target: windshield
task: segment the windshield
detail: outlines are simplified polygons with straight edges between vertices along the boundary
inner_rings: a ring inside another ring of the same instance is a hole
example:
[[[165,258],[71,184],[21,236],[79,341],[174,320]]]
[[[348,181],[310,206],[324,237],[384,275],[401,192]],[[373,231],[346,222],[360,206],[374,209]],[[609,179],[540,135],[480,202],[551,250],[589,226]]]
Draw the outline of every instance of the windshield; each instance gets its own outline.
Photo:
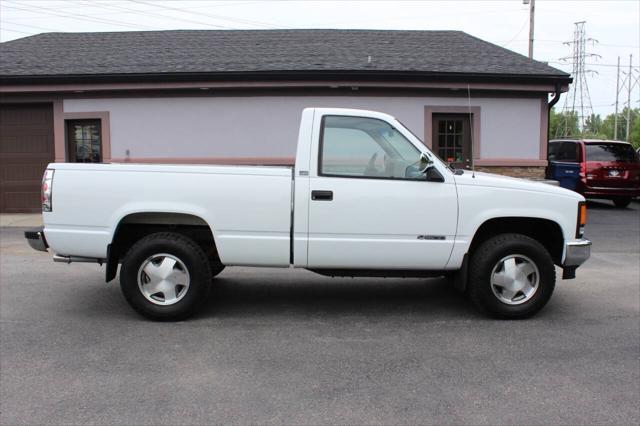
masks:
[[[612,162],[637,162],[638,160],[636,155],[631,145],[616,143],[590,143],[586,145],[586,160],[589,161]]]

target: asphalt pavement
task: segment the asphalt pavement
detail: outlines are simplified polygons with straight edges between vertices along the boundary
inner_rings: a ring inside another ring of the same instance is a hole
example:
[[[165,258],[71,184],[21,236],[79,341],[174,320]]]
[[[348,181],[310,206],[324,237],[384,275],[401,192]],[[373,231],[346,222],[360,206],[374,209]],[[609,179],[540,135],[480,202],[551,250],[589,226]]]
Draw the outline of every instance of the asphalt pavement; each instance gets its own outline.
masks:
[[[485,318],[440,279],[333,279],[298,270],[228,268],[220,275],[204,312],[187,322],[155,323],[142,319],[127,306],[116,281],[104,284],[104,267],[87,264],[54,264],[49,254],[34,252],[24,242],[20,228],[0,228],[0,424],[202,424],[207,423],[322,424],[640,424],[640,203],[620,211],[605,203],[590,203],[587,236],[594,241],[592,259],[578,270],[576,280],[559,281],[549,305],[532,320],[502,321]]]

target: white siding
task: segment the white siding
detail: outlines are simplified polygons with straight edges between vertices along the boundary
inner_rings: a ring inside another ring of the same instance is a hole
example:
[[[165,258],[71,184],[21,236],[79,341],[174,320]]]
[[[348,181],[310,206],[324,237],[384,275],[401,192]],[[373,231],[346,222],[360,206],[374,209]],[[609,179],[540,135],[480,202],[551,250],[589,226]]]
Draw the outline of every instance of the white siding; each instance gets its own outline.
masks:
[[[424,106],[467,106],[467,98],[400,96],[368,97],[364,96],[213,96],[207,97],[69,99],[64,101],[64,112],[110,111],[111,153],[113,158],[124,158],[128,149],[132,158],[175,157],[294,157],[299,123],[302,109],[306,107],[343,107],[375,110],[394,115],[420,137],[424,138]],[[540,144],[540,99],[526,98],[472,98],[471,106],[481,107],[481,151],[479,157],[483,159],[500,158],[539,159]]]

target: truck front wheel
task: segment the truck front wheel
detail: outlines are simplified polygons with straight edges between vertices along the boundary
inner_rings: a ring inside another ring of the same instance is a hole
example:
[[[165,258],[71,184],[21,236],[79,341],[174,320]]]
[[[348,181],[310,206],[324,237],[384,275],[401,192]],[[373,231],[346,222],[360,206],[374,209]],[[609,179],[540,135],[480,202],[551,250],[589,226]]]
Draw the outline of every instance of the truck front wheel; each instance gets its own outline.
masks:
[[[470,257],[468,290],[470,298],[478,307],[496,317],[508,319],[517,319],[530,317],[544,307],[552,295],[555,285],[555,270],[552,258],[544,246],[537,241],[527,236],[519,234],[503,234],[491,238],[479,245]]]
[[[130,248],[123,261],[120,273],[120,283],[123,294],[130,305],[139,313],[152,320],[182,320],[193,314],[207,298],[212,275],[208,258],[200,246],[187,237],[176,233],[163,232],[149,235],[141,239]]]

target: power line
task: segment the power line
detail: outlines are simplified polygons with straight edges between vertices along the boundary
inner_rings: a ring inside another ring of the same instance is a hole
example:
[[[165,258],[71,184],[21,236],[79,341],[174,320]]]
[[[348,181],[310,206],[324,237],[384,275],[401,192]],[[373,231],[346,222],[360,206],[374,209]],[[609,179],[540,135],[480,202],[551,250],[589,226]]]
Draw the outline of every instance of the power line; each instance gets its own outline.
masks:
[[[628,45],[616,44],[598,43],[600,46],[609,47],[633,48],[639,48],[640,46],[636,45]],[[563,44],[567,43],[564,41],[557,40],[541,39],[537,39],[534,41],[539,42]],[[516,40],[519,42],[527,42],[527,40]],[[500,41],[495,42],[497,43],[503,43],[506,41],[502,40]]]
[[[593,66],[608,67],[617,67],[617,65],[615,64],[611,64],[593,63],[589,63],[585,62],[585,65]],[[553,61],[545,61],[548,63],[558,64],[565,65],[570,65],[565,62]],[[632,68],[636,69],[640,68],[640,66],[633,66]]]
[[[206,13],[198,12],[199,13],[194,12],[186,11],[180,8],[169,7],[143,1],[137,0],[129,0],[130,2],[154,7],[162,9],[184,13],[193,14],[200,16],[204,16],[209,17],[216,19],[227,20],[233,22],[246,24],[252,25],[256,25],[271,28],[277,28],[270,24],[257,21],[248,20],[240,18],[234,18],[218,15],[204,14]]]
[[[160,17],[164,19],[175,20],[197,24],[220,29],[230,29],[224,26],[198,21],[170,16],[160,14],[147,11],[137,10],[132,9],[120,6],[99,4],[91,3],[92,6],[109,9],[116,10],[123,10],[136,14],[146,16],[153,16]]]
[[[245,2],[235,1],[223,4],[209,4],[197,6],[181,7],[180,9],[184,11],[189,10],[193,10],[207,8],[216,8],[261,3],[257,0],[251,1],[243,1]],[[64,0],[69,3],[73,3],[72,5],[55,7],[57,11],[63,10],[76,9],[80,8],[85,9],[86,3],[78,3],[83,0]],[[97,17],[128,14],[128,12],[113,11],[113,12],[86,13],[86,16]],[[15,19],[26,19],[31,20],[36,18],[30,17],[26,18],[22,17],[15,17]],[[89,5],[92,7],[99,7],[93,2]],[[129,0],[120,0],[124,2]],[[45,16],[40,18],[46,18]],[[18,4],[23,4],[22,2]]]
[[[25,27],[28,27],[41,30],[57,32],[58,30],[53,29],[45,27],[35,26],[34,25],[18,23],[10,21],[2,20],[4,21],[0,21],[4,24],[7,24]]]
[[[34,33],[17,30],[8,29],[6,28],[2,28],[2,31],[6,31],[21,34],[25,34],[30,36],[34,34]]]
[[[59,13],[54,9],[46,8],[41,6],[35,7],[24,8],[13,6],[6,6],[5,4],[4,8],[19,10],[51,16],[54,16],[66,18],[71,18],[90,22],[106,24],[135,29],[156,29],[148,26],[138,24],[134,24],[103,18],[97,18],[82,14],[68,13]],[[11,0],[3,0],[7,2]]]
[[[529,22],[529,18],[527,17],[522,26],[514,36],[501,47],[505,47],[505,48],[519,36],[526,27],[527,23]]]

